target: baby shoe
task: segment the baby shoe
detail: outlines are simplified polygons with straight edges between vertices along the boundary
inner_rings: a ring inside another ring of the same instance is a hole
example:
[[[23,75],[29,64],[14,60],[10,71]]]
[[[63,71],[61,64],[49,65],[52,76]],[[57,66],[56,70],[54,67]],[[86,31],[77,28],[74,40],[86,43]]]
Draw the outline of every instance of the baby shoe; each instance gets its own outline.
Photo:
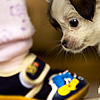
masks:
[[[83,77],[79,76],[78,76],[75,74],[72,75],[68,70],[64,72],[59,74],[53,75],[51,76],[49,80],[49,84],[51,85],[52,89],[50,93],[47,98],[47,100],[80,100],[85,96],[88,91],[88,88],[89,86],[87,82]]]
[[[19,78],[20,82],[22,85],[23,86],[28,89],[30,89],[30,90],[25,96],[25,97],[30,98],[32,98],[42,89],[43,85],[44,82],[43,82],[48,73],[50,69],[50,66],[49,65],[45,63],[36,56],[34,54],[34,60],[30,63],[32,64],[30,64],[24,69],[23,70],[19,75]]]

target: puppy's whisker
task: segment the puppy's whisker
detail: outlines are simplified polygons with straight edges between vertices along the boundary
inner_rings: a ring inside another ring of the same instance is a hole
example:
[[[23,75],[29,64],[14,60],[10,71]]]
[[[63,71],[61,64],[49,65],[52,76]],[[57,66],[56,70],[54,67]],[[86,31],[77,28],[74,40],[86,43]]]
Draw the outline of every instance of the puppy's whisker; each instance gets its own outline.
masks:
[[[78,54],[77,57],[75,54],[74,56],[77,60],[78,62],[81,58],[79,57],[83,57]]]
[[[93,53],[91,54],[95,54],[94,55],[93,59],[97,60],[98,62],[98,60],[95,49],[97,48],[92,48],[91,46],[91,49]]]
[[[53,51],[54,51],[62,45],[60,44],[57,45],[50,48],[48,48],[50,49],[46,51],[48,52],[45,52],[44,56],[46,57]]]
[[[92,53],[92,49],[91,48],[87,48],[87,51],[88,55],[92,57],[93,59],[94,57],[93,58],[94,54],[96,56],[94,53],[94,49]]]
[[[63,50],[64,52],[65,60],[65,64],[68,65],[68,61],[70,58],[71,62],[73,58],[72,56],[72,53],[69,52],[69,54],[67,51]]]
[[[57,56],[55,57],[61,56],[59,55],[63,53],[63,48],[61,48],[58,52]]]
[[[60,44],[57,45],[49,50],[50,51],[54,50],[55,49],[56,49],[62,45]]]
[[[55,47],[61,44],[60,41],[61,40],[53,40],[55,41],[51,41],[44,46],[49,49],[50,49]]]
[[[90,49],[91,48],[87,48],[86,50],[89,55],[93,55],[93,54]]]
[[[88,62],[84,53],[82,51],[82,55],[87,65],[88,65]]]
[[[60,50],[58,52],[56,52],[55,58],[53,59],[53,62],[56,60],[58,61],[58,64],[60,64],[61,65],[61,59],[60,60],[61,56],[64,56],[65,52],[63,48],[60,48]],[[65,61],[66,62],[66,61]],[[60,62],[60,63],[59,62]]]
[[[54,40],[56,41],[51,41],[44,46],[47,47],[49,49],[56,47],[55,48],[59,45],[60,45],[60,40]]]

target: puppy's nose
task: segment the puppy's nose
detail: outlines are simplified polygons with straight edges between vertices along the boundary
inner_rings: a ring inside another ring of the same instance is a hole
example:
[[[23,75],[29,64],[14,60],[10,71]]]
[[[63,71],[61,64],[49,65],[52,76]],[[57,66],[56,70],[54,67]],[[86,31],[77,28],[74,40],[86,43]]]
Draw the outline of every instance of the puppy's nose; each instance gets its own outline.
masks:
[[[67,47],[68,43],[65,39],[62,43],[62,45],[66,48],[68,48],[68,45]]]

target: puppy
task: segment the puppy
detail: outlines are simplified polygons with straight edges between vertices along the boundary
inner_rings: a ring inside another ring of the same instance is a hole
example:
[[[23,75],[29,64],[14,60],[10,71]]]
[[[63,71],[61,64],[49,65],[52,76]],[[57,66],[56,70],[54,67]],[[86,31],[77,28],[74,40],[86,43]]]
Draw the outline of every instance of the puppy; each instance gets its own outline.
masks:
[[[93,46],[98,45],[98,51],[100,54],[100,0],[46,0],[49,2],[48,13],[48,17],[50,22],[56,29],[59,28],[60,28],[63,34],[61,41],[62,47],[67,51],[74,52],[72,53],[77,53],[81,52],[81,51],[89,46]]]

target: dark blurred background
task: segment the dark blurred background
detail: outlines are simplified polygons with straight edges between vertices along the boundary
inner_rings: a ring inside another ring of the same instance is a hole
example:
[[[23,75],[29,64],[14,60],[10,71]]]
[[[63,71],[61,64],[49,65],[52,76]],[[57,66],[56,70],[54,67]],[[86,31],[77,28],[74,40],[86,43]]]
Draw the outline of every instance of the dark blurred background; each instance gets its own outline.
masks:
[[[48,4],[44,1],[46,0],[26,0],[27,2],[28,12],[31,20],[35,27],[36,31],[34,36],[33,37],[34,43],[33,41],[33,46],[31,50],[31,51],[39,56],[42,60],[51,65],[51,68],[56,69],[54,68],[65,69],[63,70],[69,69],[71,72],[76,73],[81,76],[82,76],[90,83],[90,87],[89,92],[86,97],[96,97],[100,96],[97,93],[97,89],[99,85],[100,77],[100,57],[98,53],[97,52],[97,47],[90,47],[86,49],[81,53],[77,54],[67,53],[61,48],[60,40],[62,35],[63,34],[59,32],[61,31],[56,31],[51,25],[48,20],[47,13],[47,8]]]

